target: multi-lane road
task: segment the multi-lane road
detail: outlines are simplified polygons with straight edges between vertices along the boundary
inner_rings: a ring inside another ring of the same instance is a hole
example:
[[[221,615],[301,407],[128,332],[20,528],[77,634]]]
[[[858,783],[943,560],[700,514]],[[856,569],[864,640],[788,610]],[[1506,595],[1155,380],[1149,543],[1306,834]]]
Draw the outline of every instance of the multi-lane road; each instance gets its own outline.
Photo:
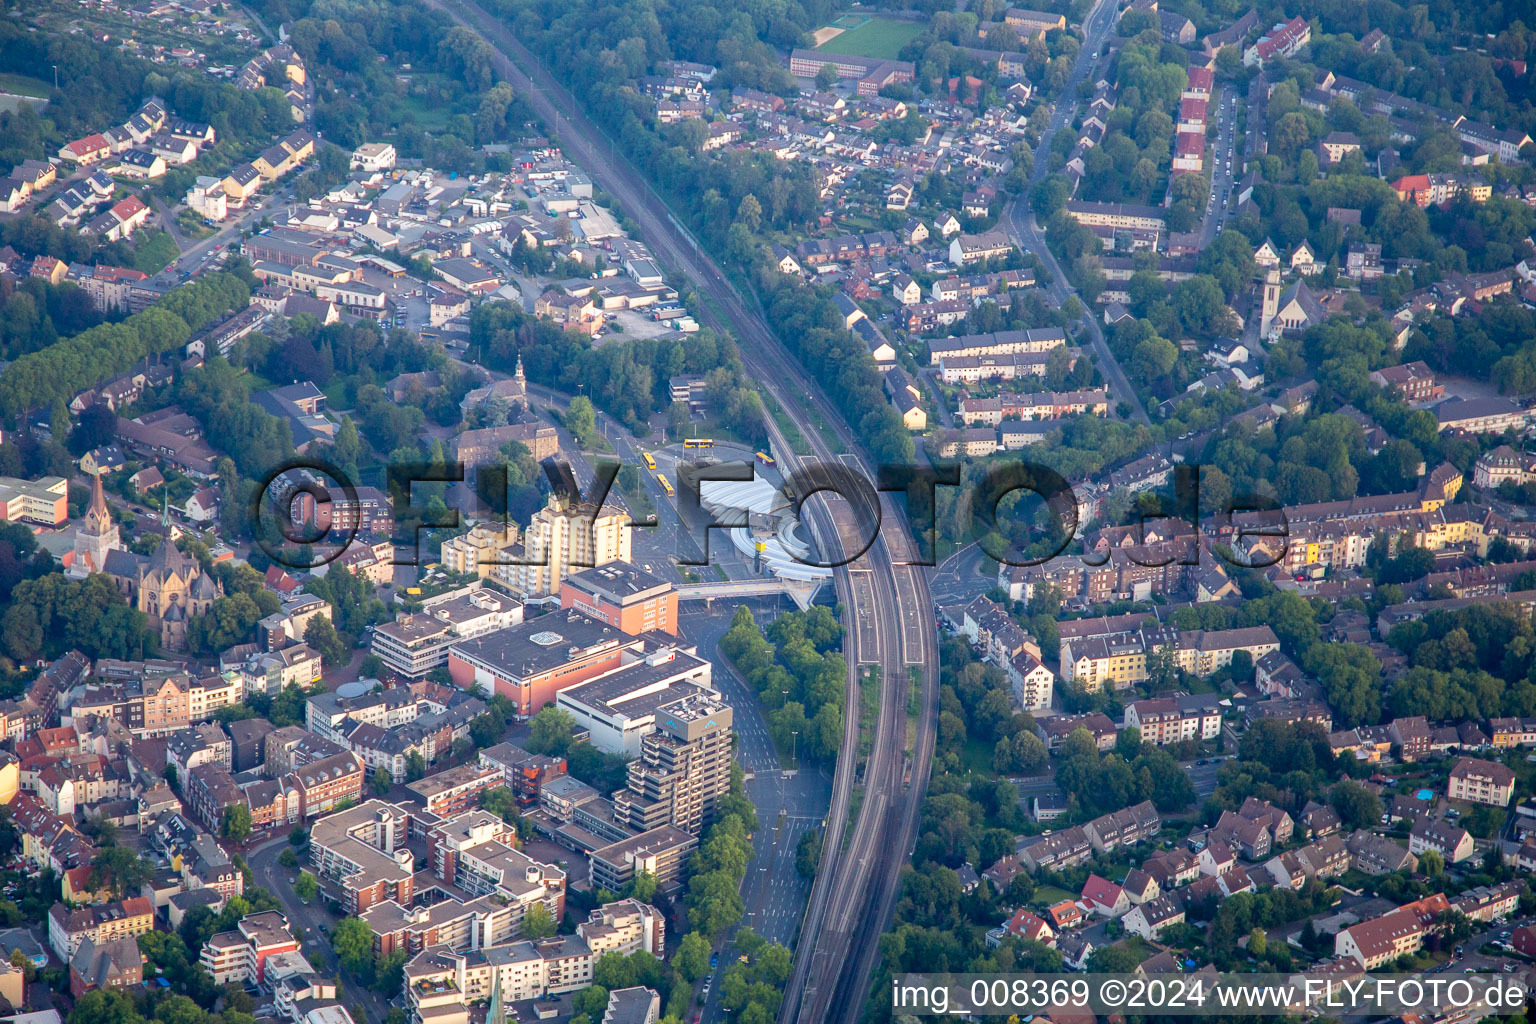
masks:
[[[858,1015],[878,951],[877,937],[894,901],[899,870],[914,836],[932,754],[938,685],[934,627],[925,569],[911,564],[904,510],[886,495],[879,499],[884,525],[861,558],[836,570],[838,597],[848,609],[846,643],[849,664],[844,751],[835,774],[822,859],[801,928],[795,970],[780,1019],[822,1022],[852,1020]],[[573,98],[502,23],[468,0],[428,0],[492,46],[496,68],[555,131],[562,148],[616,199],[660,260],[706,300],[705,319],[733,334],[758,385],[782,407],[806,440],[813,460],[831,464],[848,458],[870,476],[867,452],[837,409],[670,212],[645,179],[603,137]],[[807,519],[825,556],[834,561],[847,546],[832,506],[818,497],[806,503]],[[860,739],[860,685],[879,685],[880,707],[860,781],[854,778]],[[791,473],[802,463],[770,417],[767,425],[784,469]],[[918,696],[910,779],[906,767],[909,698],[915,682],[908,668],[915,670]],[[864,787],[858,815],[850,831],[845,827],[857,780]],[[870,679],[861,678],[860,664],[877,666]],[[817,421],[834,425],[824,438]],[[814,405],[817,419],[802,411]]]

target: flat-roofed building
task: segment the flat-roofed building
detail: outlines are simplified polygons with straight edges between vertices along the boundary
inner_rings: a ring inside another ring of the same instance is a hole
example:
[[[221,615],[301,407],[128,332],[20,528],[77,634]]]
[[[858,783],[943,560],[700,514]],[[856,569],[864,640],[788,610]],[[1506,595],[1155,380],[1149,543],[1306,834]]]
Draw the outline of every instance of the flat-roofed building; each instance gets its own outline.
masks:
[[[33,481],[9,477],[0,477],[0,520],[11,522],[26,520],[49,526],[58,526],[68,520],[67,479],[56,476],[46,476]]]
[[[449,649],[454,643],[522,623],[524,612],[521,603],[509,596],[481,586],[453,598],[428,605],[421,612],[401,616],[394,622],[379,624],[374,631],[371,649],[391,670],[407,678],[419,678],[447,663]]]
[[[640,757],[643,738],[654,732],[663,707],[693,694],[718,695],[711,686],[712,666],[689,649],[673,646],[648,648],[643,656],[592,680],[561,690],[555,704],[571,714],[579,726],[589,730],[593,745],[604,751],[628,757]]]
[[[248,915],[239,921],[235,930],[214,935],[203,948],[199,959],[217,984],[260,982],[265,980],[267,959],[278,954],[299,950],[299,944],[290,932],[286,918],[276,910]]]
[[[615,820],[640,833],[667,824],[697,835],[716,818],[718,802],[728,792],[732,759],[733,709],[711,690],[687,695],[657,708],[654,731],[643,737],[639,756],[628,763],[627,787],[614,794]]]
[[[413,792],[429,812],[446,818],[469,810],[478,803],[483,792],[506,785],[501,769],[496,766],[487,766],[482,763],[470,763],[456,766],[407,784],[407,788]]]
[[[657,828],[593,850],[589,856],[591,882],[595,886],[618,892],[641,871],[654,875],[663,889],[674,889],[679,883],[683,864],[698,844],[697,837],[670,825],[664,825]]]
[[[561,608],[577,607],[591,617],[616,627],[627,634],[636,635],[657,630],[677,635],[678,596],[671,583],[626,562],[613,562],[566,576],[561,581]]]
[[[605,904],[591,911],[587,920],[577,925],[577,932],[598,957],[610,952],[627,955],[640,950],[658,957],[665,955],[665,916],[649,904],[631,898]]]
[[[404,807],[379,800],[370,800],[315,822],[310,834],[311,863],[327,891],[333,893],[348,913],[359,913],[388,899],[409,905],[413,897],[414,858],[406,845],[409,815]]]
[[[448,665],[454,685],[490,696],[501,695],[514,701],[518,718],[527,719],[555,700],[560,691],[621,666],[625,651],[641,651],[644,642],[569,608],[470,640],[455,643],[449,648]]]

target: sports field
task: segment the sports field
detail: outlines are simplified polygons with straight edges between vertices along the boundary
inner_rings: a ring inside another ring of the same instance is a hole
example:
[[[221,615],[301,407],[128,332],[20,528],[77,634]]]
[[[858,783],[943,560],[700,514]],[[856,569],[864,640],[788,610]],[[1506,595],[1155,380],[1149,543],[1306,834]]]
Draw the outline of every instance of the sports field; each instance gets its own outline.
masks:
[[[51,92],[51,84],[43,80],[15,73],[3,72],[0,76],[0,92],[5,92],[17,95],[47,99]]]
[[[856,16],[844,15],[827,28],[843,29],[820,43],[817,48],[829,53],[885,59],[895,59],[906,44],[923,32],[924,24],[878,18],[861,19],[862,23],[850,29],[844,26]],[[817,32],[818,41],[826,33],[824,29]]]

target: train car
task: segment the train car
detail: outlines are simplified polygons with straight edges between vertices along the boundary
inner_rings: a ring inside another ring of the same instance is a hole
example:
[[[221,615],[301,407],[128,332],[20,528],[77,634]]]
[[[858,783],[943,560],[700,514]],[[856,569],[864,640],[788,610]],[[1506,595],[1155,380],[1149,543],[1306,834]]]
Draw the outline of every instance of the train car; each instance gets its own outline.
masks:
[[[657,469],[657,464],[652,454],[648,452],[643,452],[642,457],[647,468],[653,472]]]
[[[774,467],[776,463],[775,459],[768,453],[760,451],[756,453],[756,457],[757,461],[766,467]]]
[[[684,440],[683,444],[684,450],[699,449],[706,449],[714,447],[712,439],[704,438],[690,438]]]

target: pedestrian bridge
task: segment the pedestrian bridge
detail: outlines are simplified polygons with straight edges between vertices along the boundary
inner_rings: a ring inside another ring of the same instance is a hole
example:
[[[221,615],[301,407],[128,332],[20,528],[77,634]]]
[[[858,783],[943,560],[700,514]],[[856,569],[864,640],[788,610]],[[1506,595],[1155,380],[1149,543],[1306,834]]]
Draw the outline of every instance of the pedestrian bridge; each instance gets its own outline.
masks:
[[[823,581],[818,579],[802,580],[775,578],[765,578],[741,581],[686,583],[678,584],[674,587],[680,601],[701,601],[711,602],[716,599],[742,599],[756,597],[787,595],[802,610],[806,610],[814,599]]]

